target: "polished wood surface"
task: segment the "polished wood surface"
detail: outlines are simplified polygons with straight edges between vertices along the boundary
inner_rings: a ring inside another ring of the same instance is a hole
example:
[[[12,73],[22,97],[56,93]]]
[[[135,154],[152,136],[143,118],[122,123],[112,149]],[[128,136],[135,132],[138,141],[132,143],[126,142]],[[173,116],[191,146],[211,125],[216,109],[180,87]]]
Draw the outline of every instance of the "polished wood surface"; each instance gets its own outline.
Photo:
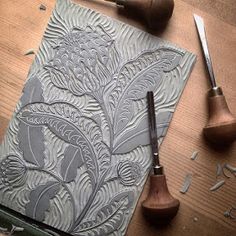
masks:
[[[165,175],[154,175],[152,174],[149,179],[150,179],[150,185],[149,192],[147,198],[142,203],[142,211],[145,217],[152,225],[156,225],[161,226],[168,224],[176,215],[178,211],[180,203],[179,200],[174,198],[169,192]]]
[[[141,18],[141,17],[145,19],[146,23],[149,27],[153,29],[157,29],[162,25],[166,25],[166,24],[171,17],[173,13],[174,5],[174,0],[105,0],[107,1],[111,1],[116,2],[118,6],[123,6],[125,12],[126,10],[128,15],[134,12]]]
[[[141,210],[141,203],[147,196],[149,189],[149,180],[147,183],[141,196],[127,232],[127,236],[182,236],[197,235],[232,236],[236,234],[236,222],[224,217],[224,212],[236,203],[236,178],[226,179],[226,184],[217,191],[212,192],[208,189],[216,183],[216,165],[226,163],[236,166],[236,142],[223,150],[210,147],[203,137],[202,130],[208,121],[207,108],[207,91],[210,87],[198,38],[193,19],[193,13],[198,14],[204,18],[213,64],[218,85],[222,87],[229,107],[232,113],[236,115],[236,108],[235,104],[236,98],[236,65],[236,39],[235,0],[229,0],[201,0],[197,1],[189,0],[175,0],[175,7],[173,15],[165,31],[161,32],[151,32],[158,36],[168,40],[196,54],[198,58],[178,105],[166,137],[161,147],[161,162],[165,168],[165,172],[169,189],[173,196],[180,200],[180,208],[178,214],[166,228],[156,228],[146,222]],[[15,106],[19,98],[31,64],[35,55],[24,56],[25,52],[32,48],[37,50],[56,0],[9,0],[0,2],[0,59],[0,135],[3,136]],[[145,30],[145,26],[128,16],[119,16],[113,4],[99,0],[76,0],[83,5],[105,14],[121,20]],[[185,195],[179,192],[186,173],[192,173],[192,183],[189,190]],[[191,153],[196,150],[200,152],[195,162],[190,159]],[[43,3],[47,6],[47,11],[40,11],[39,6]],[[221,8],[214,7],[216,3],[220,4]]]
[[[211,96],[211,92],[215,90],[211,89],[209,93],[208,102],[209,118],[206,126],[203,131],[207,139],[211,142],[218,144],[224,145],[231,142],[236,141],[236,120],[234,116],[232,114],[229,109],[224,95],[215,95]]]

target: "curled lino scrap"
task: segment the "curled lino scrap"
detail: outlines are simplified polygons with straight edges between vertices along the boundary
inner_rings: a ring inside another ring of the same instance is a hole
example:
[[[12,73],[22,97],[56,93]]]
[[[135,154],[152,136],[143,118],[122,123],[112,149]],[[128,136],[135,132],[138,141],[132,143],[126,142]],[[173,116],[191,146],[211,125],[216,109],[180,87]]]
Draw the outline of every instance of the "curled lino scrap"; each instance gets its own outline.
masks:
[[[197,157],[199,153],[198,151],[194,151],[191,156],[191,160],[196,160]]]
[[[45,11],[46,11],[46,6],[42,4],[41,4],[39,8],[40,10]]]
[[[191,160],[193,160],[193,161],[197,159],[198,153],[198,151],[194,151],[191,156]]]
[[[225,168],[226,168],[232,172],[236,173],[236,167],[234,167],[228,164],[225,164]]]
[[[235,175],[236,173],[236,168],[233,167],[227,164],[222,165],[219,163],[217,163],[216,172],[216,178],[217,178],[223,175],[224,177],[228,178],[232,177],[227,173],[228,172],[230,172],[230,173]],[[226,169],[227,171],[226,173]]]
[[[224,216],[227,218],[229,218],[233,220],[236,220],[236,207],[232,206],[228,211],[224,212]]]
[[[216,172],[216,177],[218,177],[222,175],[223,171],[223,169],[220,163],[217,163]]]
[[[24,228],[13,225],[12,224],[12,228],[10,234],[11,235],[13,235],[14,232],[20,232],[24,231]]]
[[[31,49],[27,50],[25,54],[24,53],[25,56],[35,54],[35,50],[34,49]]]
[[[210,191],[215,191],[219,189],[219,188],[225,184],[225,180],[220,180],[222,181],[217,182],[215,185],[210,188]]]
[[[191,184],[192,180],[192,175],[190,174],[186,174],[182,188],[180,189],[180,193],[181,193],[185,194],[188,190]]]
[[[1,228],[0,226],[0,236],[5,235],[11,236],[12,235],[16,232],[20,232],[24,231],[24,228],[15,226],[16,225],[12,225],[12,227],[9,233],[7,228]]]
[[[223,175],[227,178],[231,178],[231,174],[233,174],[233,173],[226,168],[225,169],[225,165],[223,165],[222,170]],[[230,173],[230,174],[228,173],[229,171]]]
[[[229,172],[235,176],[236,176],[236,167],[234,167],[226,163],[227,164],[224,164],[223,168],[223,172],[225,175],[224,171],[224,169],[228,170]],[[226,175],[228,178],[229,176]]]

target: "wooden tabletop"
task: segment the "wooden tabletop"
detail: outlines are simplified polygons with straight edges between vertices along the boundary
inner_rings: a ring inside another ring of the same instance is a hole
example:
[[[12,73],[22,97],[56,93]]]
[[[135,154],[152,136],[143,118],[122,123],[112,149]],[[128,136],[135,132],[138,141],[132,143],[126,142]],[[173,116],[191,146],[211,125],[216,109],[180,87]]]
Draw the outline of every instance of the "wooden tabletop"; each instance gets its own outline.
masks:
[[[158,229],[151,226],[146,222],[141,213],[141,202],[146,198],[149,186],[148,180],[127,231],[127,236],[171,236],[198,235],[231,236],[236,235],[236,221],[225,217],[224,214],[232,205],[236,205],[236,177],[226,178],[226,184],[217,191],[213,192],[209,190],[216,182],[216,164],[228,163],[236,167],[236,143],[222,151],[211,148],[203,139],[202,130],[207,120],[207,113],[206,92],[209,87],[208,79],[195,26],[193,20],[193,13],[197,13],[204,18],[209,44],[210,51],[218,84],[222,87],[232,113],[236,114],[236,13],[235,0],[201,0],[197,1],[191,0],[175,0],[175,8],[173,16],[167,28],[161,33],[152,32],[158,36],[168,40],[196,54],[198,59],[180,100],[164,142],[161,147],[161,161],[164,166],[168,181],[168,185],[171,193],[182,202],[177,216],[166,228]],[[2,138],[22,90],[30,66],[35,55],[24,56],[29,49],[37,50],[56,0],[9,0],[0,2],[0,59],[0,137]],[[118,15],[115,7],[111,4],[96,0],[76,0],[83,5],[143,29],[142,25],[131,19]],[[179,191],[187,173],[192,174],[192,183],[188,192],[182,195]],[[189,159],[194,151],[200,151],[196,161]],[[47,7],[46,11],[40,11],[39,7],[42,2]]]

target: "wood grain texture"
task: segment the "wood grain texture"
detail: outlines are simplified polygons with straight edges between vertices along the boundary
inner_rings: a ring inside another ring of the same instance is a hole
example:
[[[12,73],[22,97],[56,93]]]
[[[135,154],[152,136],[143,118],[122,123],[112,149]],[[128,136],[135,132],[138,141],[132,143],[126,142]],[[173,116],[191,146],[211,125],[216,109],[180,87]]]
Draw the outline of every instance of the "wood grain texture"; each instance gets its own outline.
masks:
[[[176,215],[178,211],[180,203],[178,199],[173,198],[173,197],[169,192],[165,175],[151,175],[150,178],[150,185],[149,192],[147,198],[142,203],[142,211],[146,219],[151,223],[155,225],[165,225],[169,223]]]
[[[226,22],[233,25],[236,25],[236,4],[235,0],[182,0],[189,4],[201,10],[205,11],[209,14]]]
[[[141,212],[141,202],[146,198],[149,188],[148,180],[127,232],[127,236],[140,235],[154,236],[202,235],[231,236],[236,234],[236,222],[224,217],[223,213],[236,203],[236,178],[226,179],[226,184],[214,193],[209,190],[216,183],[216,169],[217,163],[228,163],[236,167],[236,143],[224,150],[216,150],[209,146],[203,138],[202,129],[207,123],[207,105],[206,94],[209,87],[207,75],[196,30],[193,20],[193,13],[199,14],[204,18],[210,50],[218,84],[223,90],[229,107],[232,113],[236,115],[236,89],[236,68],[235,64],[236,58],[236,37],[235,16],[223,18],[212,10],[216,1],[206,0],[202,1],[176,0],[174,13],[168,27],[161,33],[153,33],[191,51],[197,55],[198,59],[177,108],[160,152],[161,161],[165,168],[170,193],[181,202],[179,212],[170,225],[162,229],[157,229],[146,222]],[[27,0],[21,1],[9,0],[0,2],[0,58],[0,133],[2,137],[19,97],[34,55],[24,56],[25,52],[30,48],[37,49],[39,45],[56,0]],[[81,4],[105,14],[114,17],[145,30],[142,24],[129,17],[118,15],[117,11],[113,4],[94,0],[95,1],[76,0]],[[188,192],[184,195],[179,192],[186,173],[192,173],[192,183]],[[231,9],[235,9],[235,0],[218,0],[217,2],[222,3],[223,11],[229,12],[225,15],[231,15]],[[195,149],[199,151],[198,157],[194,162],[190,158]],[[40,11],[39,7],[42,2],[47,7],[47,11]]]
[[[208,100],[209,114],[209,118],[206,126],[203,131],[206,137],[211,141],[216,143],[223,144],[228,142],[232,142],[236,140],[236,120],[229,110],[227,103],[224,96],[222,95],[217,95],[215,96],[209,96]]]

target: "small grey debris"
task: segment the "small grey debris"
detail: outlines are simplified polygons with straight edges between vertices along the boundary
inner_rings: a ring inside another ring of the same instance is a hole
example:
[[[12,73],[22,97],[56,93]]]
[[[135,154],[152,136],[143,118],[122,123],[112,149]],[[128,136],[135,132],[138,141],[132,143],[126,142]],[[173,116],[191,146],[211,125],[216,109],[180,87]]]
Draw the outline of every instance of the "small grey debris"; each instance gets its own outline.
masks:
[[[216,173],[216,177],[217,177],[221,176],[223,171],[222,167],[220,163],[218,163],[217,166]]]
[[[232,166],[228,164],[224,164],[223,167],[223,172],[224,176],[228,178],[232,177],[232,175],[236,176],[236,172],[235,167]]]
[[[7,230],[9,229],[5,228],[0,227],[0,232],[4,232],[9,231]]]
[[[225,211],[227,212],[224,212],[224,216],[227,218],[231,217],[230,216],[230,212],[229,211]]]
[[[15,232],[20,232],[24,231],[24,228],[15,226],[16,225],[12,225],[11,234],[13,234]]]
[[[227,164],[223,165],[222,170],[223,175],[227,178],[231,178],[231,174],[234,174],[224,166]],[[227,173],[230,172],[230,174]]]
[[[26,52],[24,55],[27,55],[25,56],[35,54],[34,49],[30,49],[27,51]]]
[[[197,216],[196,218],[195,216],[193,219],[194,222],[197,222],[198,220]]]
[[[228,164],[226,164],[225,163],[224,168],[231,172],[231,175],[232,173],[235,177],[236,171],[236,167],[234,167]]]
[[[46,6],[42,4],[41,4],[39,8],[40,10],[45,11],[46,11]]]
[[[236,215],[234,214],[235,208],[233,205],[228,211],[224,212],[224,216],[227,218],[234,220],[236,220]]]
[[[180,193],[181,193],[185,194],[188,190],[191,184],[192,180],[192,175],[190,174],[186,174],[182,188],[180,189]]]
[[[197,157],[199,152],[198,151],[194,151],[191,156],[191,160],[196,160]]]
[[[219,189],[219,188],[225,184],[225,180],[220,180],[222,181],[217,182],[215,185],[210,188],[210,191],[215,191]]]
[[[24,231],[24,228],[20,227],[15,227],[14,232],[20,232]]]

